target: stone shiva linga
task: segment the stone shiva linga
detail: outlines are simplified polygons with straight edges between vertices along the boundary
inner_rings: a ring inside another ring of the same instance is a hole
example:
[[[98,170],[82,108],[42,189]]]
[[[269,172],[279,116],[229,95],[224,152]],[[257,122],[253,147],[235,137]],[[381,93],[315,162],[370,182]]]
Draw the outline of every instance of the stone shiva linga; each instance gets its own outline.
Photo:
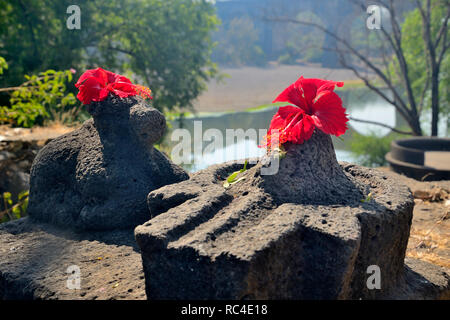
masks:
[[[93,118],[86,121],[79,129],[53,140],[42,149],[33,162],[30,179],[30,195],[28,213],[33,219],[79,230],[105,230],[118,228],[122,229],[133,227],[149,219],[146,197],[149,192],[164,185],[188,179],[188,174],[181,168],[172,163],[167,157],[152,146],[156,142],[162,137],[166,124],[164,116],[157,110],[149,106],[144,98],[150,98],[150,89],[132,84],[124,77],[100,68],[86,71],[81,77],[76,86],[80,89],[78,97],[86,106]]]
[[[347,117],[340,98],[333,90],[335,85],[342,86],[341,82],[301,78],[283,92],[274,102],[285,102],[273,119],[264,145],[269,150],[265,160],[244,169],[242,163],[228,163],[214,166],[193,174],[189,180],[163,187],[149,193],[147,200],[152,219],[135,229],[136,240],[141,249],[146,282],[146,294],[149,299],[349,299],[389,297],[404,280],[405,268],[404,262],[414,203],[408,188],[378,171],[346,163],[337,162],[330,134],[338,136],[346,131]],[[381,282],[374,287],[369,285],[370,270],[378,270]],[[277,160],[279,169],[273,174],[264,174]],[[279,141],[281,147],[275,146],[274,142]]]

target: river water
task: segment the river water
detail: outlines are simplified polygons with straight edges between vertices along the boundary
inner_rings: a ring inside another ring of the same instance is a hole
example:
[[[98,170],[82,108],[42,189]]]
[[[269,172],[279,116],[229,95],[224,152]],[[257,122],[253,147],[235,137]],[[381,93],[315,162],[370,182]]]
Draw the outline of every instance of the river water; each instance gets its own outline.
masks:
[[[229,161],[262,156],[266,150],[258,147],[270,123],[272,117],[276,112],[277,108],[270,107],[260,110],[237,112],[213,113],[201,113],[180,119],[169,121],[170,127],[164,141],[165,151],[171,155],[172,160],[184,167],[188,171],[193,172],[203,169],[211,165]],[[367,90],[360,89],[338,92],[342,99],[349,115],[356,118],[381,122],[393,127],[402,123],[394,108],[377,95]],[[354,121],[350,121],[347,133],[340,139],[332,138],[338,161],[358,162],[349,150],[354,132],[366,135],[372,132],[380,136],[388,135],[389,129],[374,125]],[[245,138],[231,140],[232,134],[238,129],[243,129],[242,133],[251,128],[251,133]],[[227,141],[227,132],[231,138]]]

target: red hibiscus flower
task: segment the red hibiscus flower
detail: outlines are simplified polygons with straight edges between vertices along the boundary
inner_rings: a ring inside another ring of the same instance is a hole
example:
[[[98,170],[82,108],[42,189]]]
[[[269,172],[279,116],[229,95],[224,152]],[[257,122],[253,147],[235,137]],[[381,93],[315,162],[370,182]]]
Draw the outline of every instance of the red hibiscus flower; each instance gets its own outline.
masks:
[[[273,102],[285,102],[290,105],[281,107],[272,119],[265,142],[262,147],[266,147],[270,148],[272,142],[277,140],[281,144],[288,142],[300,144],[311,138],[315,128],[319,129],[325,133],[339,136],[345,133],[348,128],[346,124],[348,119],[339,96],[333,91],[335,86],[342,87],[344,83],[319,79],[307,79],[300,77],[297,81],[284,90]]]
[[[151,89],[138,85],[133,85],[128,78],[100,68],[87,70],[79,79],[75,85],[79,90],[77,98],[85,104],[89,104],[93,101],[100,101],[105,100],[109,93],[112,93],[122,98],[136,95],[140,95],[144,98],[151,98]]]

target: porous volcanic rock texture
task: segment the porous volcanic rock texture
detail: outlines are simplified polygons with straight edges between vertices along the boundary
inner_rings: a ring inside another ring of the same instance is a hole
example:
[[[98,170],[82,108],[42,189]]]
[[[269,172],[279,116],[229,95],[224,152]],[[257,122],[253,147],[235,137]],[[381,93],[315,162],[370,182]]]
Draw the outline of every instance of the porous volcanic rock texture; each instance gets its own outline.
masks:
[[[263,175],[265,169],[275,166],[276,158],[258,163],[236,177],[244,178],[226,189],[222,183],[233,172],[244,167],[238,163],[229,163],[208,168],[193,175],[190,180],[160,188],[151,192],[147,198],[152,219],[135,229],[136,239],[141,249],[146,282],[146,291],[148,299],[372,299],[385,297],[404,284],[405,267],[404,260],[412,217],[413,199],[407,187],[377,171],[346,163],[337,164],[330,137],[317,131],[302,145],[286,145],[287,155],[279,162],[279,169],[275,175]],[[369,289],[367,282],[370,275],[366,272],[372,264],[378,266],[381,272],[381,289]]]
[[[140,252],[134,240],[133,229],[126,230],[77,232],[71,230],[58,228],[50,224],[33,222],[28,217],[6,223],[0,224],[0,300],[25,300],[29,299],[50,300],[107,300],[114,299],[141,300],[146,298],[144,278]],[[77,283],[72,281],[77,276],[80,281],[80,287],[72,286]],[[74,266],[78,267],[79,274],[71,273],[75,271]]]
[[[79,230],[104,230],[133,227],[149,219],[149,213],[146,204],[146,197],[149,192],[162,186],[188,179],[188,174],[181,168],[173,163],[162,153],[151,146],[162,137],[166,125],[164,116],[158,111],[150,106],[140,97],[122,98],[111,95],[103,102],[94,102],[86,107],[93,118],[86,121],[81,128],[53,140],[44,147],[35,158],[31,169],[30,184],[30,195],[28,213],[33,219]]]

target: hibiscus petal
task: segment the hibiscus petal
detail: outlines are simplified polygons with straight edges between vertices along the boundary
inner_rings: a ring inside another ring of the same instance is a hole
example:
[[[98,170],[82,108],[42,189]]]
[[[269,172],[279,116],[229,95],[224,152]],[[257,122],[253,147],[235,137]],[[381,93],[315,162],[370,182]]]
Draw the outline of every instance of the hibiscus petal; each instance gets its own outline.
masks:
[[[92,77],[95,70],[94,69],[92,70],[88,70],[81,75],[79,79],[75,85],[75,87],[79,88],[86,80],[87,79]]]
[[[105,70],[105,72],[107,79],[108,84],[116,82],[119,76],[119,75],[110,71]]]
[[[94,78],[91,77],[86,79],[85,80],[82,85],[79,86],[79,92],[77,96],[78,99],[84,103],[82,104],[89,104],[93,101],[99,101],[97,100],[98,98],[102,87],[98,81]]]
[[[114,82],[119,83],[127,83],[132,84],[132,82],[126,77],[121,75],[117,75],[117,77]]]
[[[313,114],[312,118],[316,126],[325,133],[334,135],[339,136],[345,133],[348,128],[346,124],[348,120],[345,110],[342,105],[342,101],[338,95],[335,92],[329,91],[322,92],[313,105]]]
[[[336,86],[341,87],[345,84],[341,82],[319,79],[307,79],[300,77],[296,82],[284,90],[273,102],[285,102],[296,106],[289,106],[281,107],[272,119],[270,127],[268,131],[268,137],[273,136],[278,130],[280,133],[280,140],[301,144],[310,139],[316,127],[328,134],[341,135],[348,129],[346,124],[348,120],[345,110],[342,105],[342,101],[334,91]],[[266,143],[270,146],[270,142]]]
[[[109,90],[120,97],[124,98],[125,97],[136,95],[136,90],[134,85],[130,83],[122,82],[117,82],[109,85],[108,86]]]
[[[286,118],[290,115],[298,113],[304,113],[303,109],[299,108],[300,107],[288,106],[283,106],[285,107],[280,107],[277,113],[278,114],[283,118]]]
[[[88,70],[81,75],[79,79],[75,85],[78,89],[88,78],[94,79],[100,83],[103,87],[107,85],[108,82],[107,75],[105,70],[101,68],[96,68],[98,69],[92,69]]]
[[[277,129],[282,130],[286,129],[286,127],[294,125],[291,123],[296,115],[304,113],[304,111],[300,108],[292,106],[286,106],[284,107],[280,107],[278,111],[274,116],[272,119],[268,132],[270,134],[273,129]]]
[[[308,78],[306,79],[302,77],[298,80],[302,80],[303,85],[304,84],[313,84],[317,89],[318,90],[323,87],[323,88],[327,88],[327,90],[334,90],[335,86],[341,87],[345,84],[343,82],[314,78]]]
[[[295,83],[294,85],[297,89],[300,95],[301,95],[300,99],[303,100],[305,107],[303,107],[306,113],[310,114],[311,112],[311,107],[317,91],[317,85],[315,81],[313,81],[317,79],[306,79],[302,77],[300,77]]]
[[[278,113],[274,115],[271,121],[270,126],[268,132],[270,134],[272,130],[276,130],[279,129],[284,128],[286,120],[286,119],[282,117],[281,117]]]
[[[273,102],[273,103],[280,102],[287,102],[291,104],[293,104],[303,109],[306,109],[306,104],[304,99],[299,91],[296,87],[294,82],[294,84],[292,84],[283,91]]]
[[[334,91],[334,90],[336,86],[341,87],[345,84],[342,82],[329,81],[325,81],[322,85],[318,86],[317,93],[318,94],[319,94],[323,91],[327,90],[328,91]]]
[[[335,86],[341,87],[345,84],[342,82],[334,81],[314,78],[306,79],[302,77],[297,80],[297,86],[302,87],[305,92],[305,97],[309,106],[310,106],[313,101],[321,92],[326,91],[333,91],[335,88]]]
[[[88,104],[94,101],[101,101],[105,99],[110,92],[122,98],[136,95],[140,95],[145,98],[151,98],[151,89],[141,86],[137,86],[131,83],[129,79],[123,76],[100,68],[88,70],[81,75],[76,84],[76,86],[80,91],[77,96],[84,104]]]
[[[315,128],[315,124],[313,120],[309,115],[305,114],[304,114],[301,120],[296,123],[292,128],[288,129],[289,130],[288,137],[289,135],[288,141],[290,141],[297,144],[303,144],[305,141],[310,139],[313,133]]]
[[[101,89],[97,99],[93,100],[96,101],[102,101],[107,98],[107,97],[109,93],[109,91],[107,87]]]

